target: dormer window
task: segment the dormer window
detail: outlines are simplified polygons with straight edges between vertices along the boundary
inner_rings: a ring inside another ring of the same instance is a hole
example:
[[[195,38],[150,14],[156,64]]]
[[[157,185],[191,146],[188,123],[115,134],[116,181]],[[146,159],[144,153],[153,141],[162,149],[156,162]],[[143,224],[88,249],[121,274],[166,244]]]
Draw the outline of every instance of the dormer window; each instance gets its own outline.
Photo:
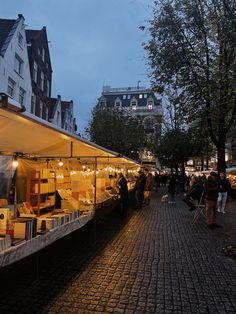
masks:
[[[148,109],[152,110],[154,105],[154,102],[152,97],[149,97],[147,100],[147,105]]]
[[[134,96],[131,100],[131,110],[137,110],[137,100]]]
[[[118,98],[116,98],[115,103],[115,108],[119,108],[122,107],[122,103],[120,99]]]
[[[101,109],[105,109],[107,105],[106,102],[106,98],[105,97],[101,97],[99,101],[99,105]]]

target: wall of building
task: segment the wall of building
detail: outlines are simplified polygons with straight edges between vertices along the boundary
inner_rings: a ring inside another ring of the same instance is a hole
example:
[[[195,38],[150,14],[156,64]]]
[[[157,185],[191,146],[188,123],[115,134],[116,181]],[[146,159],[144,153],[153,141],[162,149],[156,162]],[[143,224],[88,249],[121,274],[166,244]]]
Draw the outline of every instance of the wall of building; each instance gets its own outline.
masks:
[[[28,57],[26,38],[25,32],[24,19],[20,18],[18,22],[18,25],[13,35],[6,51],[4,57],[0,56],[0,91],[8,94],[8,78],[10,77],[15,83],[15,87],[14,92],[12,98],[18,102],[19,102],[19,98],[20,88],[22,88],[25,92],[25,96],[23,104],[26,108],[26,110],[30,112],[31,104],[31,95],[32,91],[30,71]],[[15,70],[15,55],[17,54],[23,62],[23,71],[21,75]],[[19,32],[22,36],[22,44],[21,47],[18,43]]]

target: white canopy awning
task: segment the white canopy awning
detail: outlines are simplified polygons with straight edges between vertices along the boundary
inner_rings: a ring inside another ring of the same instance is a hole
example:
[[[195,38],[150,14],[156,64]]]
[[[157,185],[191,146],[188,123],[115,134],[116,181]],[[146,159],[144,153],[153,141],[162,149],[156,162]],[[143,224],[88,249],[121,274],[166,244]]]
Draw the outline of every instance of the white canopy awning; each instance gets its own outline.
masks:
[[[55,158],[77,158],[94,157],[103,158],[116,159],[120,159],[119,162],[122,162],[135,165],[136,162],[128,158],[121,156],[117,153],[90,142],[57,127],[48,122],[36,117],[31,114],[26,112],[22,113],[2,107],[0,102],[0,153],[12,154],[19,153],[30,157]]]

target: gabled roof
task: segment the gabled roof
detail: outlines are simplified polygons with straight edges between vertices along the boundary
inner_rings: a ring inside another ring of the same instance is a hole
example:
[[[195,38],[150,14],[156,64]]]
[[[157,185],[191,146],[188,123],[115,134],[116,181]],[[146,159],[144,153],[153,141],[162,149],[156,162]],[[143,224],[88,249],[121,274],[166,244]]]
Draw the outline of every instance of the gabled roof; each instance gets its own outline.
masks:
[[[62,118],[62,126],[64,126],[66,117],[68,116],[68,112],[70,111],[71,107],[71,101],[63,101],[61,102]]]
[[[41,30],[26,30],[26,39],[28,44],[31,40],[32,39],[37,39],[37,38],[40,34]]]
[[[4,53],[8,45],[9,41],[10,40],[7,40],[16,21],[17,20],[1,19],[0,20],[0,55],[4,55]]]
[[[41,37],[39,36],[44,36],[44,42],[47,44],[43,47],[47,50],[48,57],[48,61],[50,69],[52,69],[51,61],[50,57],[50,53],[48,45],[47,31],[45,26],[43,26],[42,29],[38,30],[34,30],[26,29],[26,40],[28,44],[32,44],[30,43],[35,42],[37,43],[37,40]]]
[[[53,119],[54,118],[57,107],[58,102],[60,98],[59,97],[57,98],[52,98],[50,99],[49,114],[49,119]]]

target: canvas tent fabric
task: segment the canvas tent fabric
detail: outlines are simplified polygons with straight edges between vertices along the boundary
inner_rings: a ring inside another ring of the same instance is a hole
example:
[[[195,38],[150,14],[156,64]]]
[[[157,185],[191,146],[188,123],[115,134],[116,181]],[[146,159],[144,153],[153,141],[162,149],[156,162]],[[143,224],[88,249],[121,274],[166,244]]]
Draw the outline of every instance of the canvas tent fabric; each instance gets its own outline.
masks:
[[[121,156],[117,153],[90,142],[57,127],[52,125],[48,122],[36,117],[29,113],[24,112],[24,113],[15,112],[4,108],[0,108],[0,152],[6,154],[14,154],[14,153],[26,155],[29,157],[48,158],[89,158],[93,157],[102,158],[108,158],[110,163],[111,161],[117,162],[117,158],[125,164],[136,165],[137,167],[137,163],[125,157]]]

